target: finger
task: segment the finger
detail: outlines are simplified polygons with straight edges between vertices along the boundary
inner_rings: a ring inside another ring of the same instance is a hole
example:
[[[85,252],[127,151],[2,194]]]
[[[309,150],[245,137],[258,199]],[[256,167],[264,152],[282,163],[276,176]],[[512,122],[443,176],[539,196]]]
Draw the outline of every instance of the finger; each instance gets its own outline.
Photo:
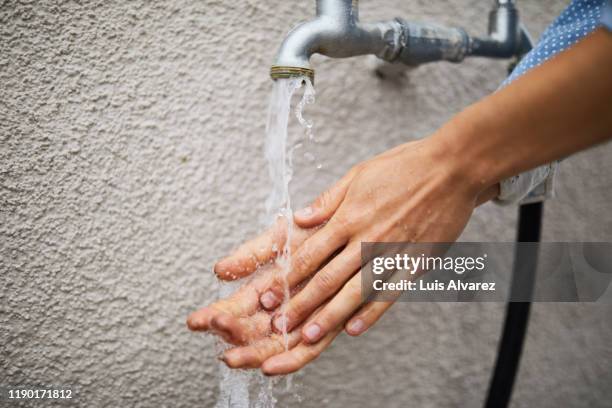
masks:
[[[283,311],[283,316],[277,316],[272,323],[277,331],[282,331],[283,321],[280,319],[284,318],[286,326],[290,331],[306,318],[327,299],[336,293],[359,268],[361,263],[361,244],[358,242],[353,242],[346,247],[340,254],[336,256],[318,272],[314,276],[302,290],[289,301]]]
[[[320,265],[329,258],[331,254],[346,243],[347,237],[346,231],[333,219],[329,223],[304,242],[292,256],[290,267],[287,274],[279,274],[273,281],[267,291],[264,292],[260,299],[262,306],[269,310],[278,306],[283,300],[285,293],[285,286],[292,288],[313,274]]]
[[[270,334],[270,317],[268,313],[260,312],[246,318],[239,318],[226,314],[220,314],[214,317],[211,321],[211,330],[216,334],[220,336],[228,343],[236,345],[244,345],[258,340]]]
[[[345,331],[352,336],[358,336],[364,333],[376,323],[380,318],[396,301],[402,294],[402,290],[386,290],[383,296],[384,301],[380,300],[370,301],[360,307],[358,311],[345,323]],[[396,271],[385,281],[396,283],[403,279],[415,279],[421,272],[414,276],[403,273],[399,273]],[[362,299],[371,294],[373,290],[367,290],[365,294],[362,292]]]
[[[254,342],[248,346],[238,347],[228,350],[223,354],[222,359],[230,368],[252,368],[259,367],[266,360],[272,356],[283,352],[296,346],[301,340],[301,326],[300,326],[286,335],[273,333],[267,338]],[[313,313],[313,317],[325,306],[323,305]]]
[[[246,333],[240,329],[238,319],[235,317],[228,314],[218,314],[211,319],[210,326],[210,330],[221,337],[227,342],[233,344],[244,344],[246,341]]]
[[[195,331],[205,331],[210,330],[211,326],[212,319],[223,312],[210,306],[201,309],[197,311],[190,314],[187,319],[187,325],[190,330]]]
[[[376,323],[380,318],[394,303],[394,301],[388,301],[384,302],[370,302],[361,307],[355,315],[346,323],[345,328],[346,333],[352,336],[358,336],[364,333]]]
[[[341,325],[325,335],[321,340],[315,344],[300,343],[296,346],[288,351],[275,355],[264,361],[261,367],[262,371],[265,375],[277,375],[288,374],[296,371],[315,359],[327,348],[342,329]]]
[[[243,244],[229,256],[216,263],[214,267],[215,274],[222,280],[235,280],[248,275],[255,271],[258,267],[274,259],[282,249],[285,244],[287,227],[287,223],[285,218],[279,217],[272,227],[257,237]]]
[[[346,175],[330,188],[317,197],[311,205],[299,210],[294,213],[294,220],[296,224],[304,228],[310,228],[321,224],[330,219],[340,205],[344,198],[351,182],[357,172],[356,168],[352,168]]]
[[[214,318],[222,314],[226,314],[236,318],[245,318],[245,322],[249,320],[260,308],[259,298],[261,291],[269,287],[274,275],[281,272],[275,265],[269,265],[270,270],[257,275],[250,281],[227,298],[221,299],[211,305],[190,314],[187,320],[187,326],[194,331],[207,331],[213,329],[212,324]],[[224,333],[216,333],[233,343],[239,341],[226,336],[236,336],[234,326],[226,318],[222,318],[217,323],[222,326],[225,325],[229,326],[230,334]],[[266,318],[267,329],[270,329],[270,318],[269,314],[264,312],[263,314]]]
[[[260,294],[257,289],[255,284],[251,283],[243,286],[227,298],[221,299],[216,302],[211,306],[217,309],[237,317],[242,317],[247,316],[259,309],[259,304],[258,299]]]
[[[309,322],[302,328],[302,338],[305,343],[313,343],[317,342],[331,332],[338,326],[343,326],[343,324],[359,307],[362,303],[361,290],[361,272],[351,278],[331,301]]]
[[[211,329],[212,319],[221,314],[228,314],[236,317],[247,316],[255,311],[259,308],[259,293],[253,285],[247,284],[242,287],[228,298],[219,300],[211,305],[196,311],[190,314],[187,320],[187,325],[191,331],[206,331]]]
[[[285,339],[283,335],[273,334],[270,337],[262,339],[252,344],[227,350],[223,353],[222,360],[231,368],[259,368],[263,362],[272,356],[281,353],[285,350]],[[300,342],[301,338],[301,333],[297,330],[287,334],[287,342],[288,348],[292,348]]]

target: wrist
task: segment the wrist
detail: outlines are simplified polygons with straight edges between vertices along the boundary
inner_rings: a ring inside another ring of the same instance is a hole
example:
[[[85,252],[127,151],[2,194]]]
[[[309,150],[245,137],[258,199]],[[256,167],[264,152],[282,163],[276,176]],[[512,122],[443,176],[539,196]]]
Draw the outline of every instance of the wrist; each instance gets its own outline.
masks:
[[[498,181],[490,164],[477,143],[479,131],[476,124],[458,115],[428,138],[436,163],[440,163],[442,170],[453,184],[460,185],[470,196],[474,197],[479,204],[494,198],[499,190]]]

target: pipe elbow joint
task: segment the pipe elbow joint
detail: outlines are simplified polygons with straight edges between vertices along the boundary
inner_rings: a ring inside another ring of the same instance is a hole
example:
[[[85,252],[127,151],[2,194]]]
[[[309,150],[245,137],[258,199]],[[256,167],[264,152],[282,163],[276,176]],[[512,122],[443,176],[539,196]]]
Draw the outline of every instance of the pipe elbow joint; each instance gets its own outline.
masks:
[[[314,71],[311,66],[310,61],[310,57],[320,49],[321,35],[322,31],[319,18],[307,22],[301,23],[289,32],[280,47],[274,59],[270,72],[272,79],[285,78],[299,76],[308,76],[313,82],[314,76]]]

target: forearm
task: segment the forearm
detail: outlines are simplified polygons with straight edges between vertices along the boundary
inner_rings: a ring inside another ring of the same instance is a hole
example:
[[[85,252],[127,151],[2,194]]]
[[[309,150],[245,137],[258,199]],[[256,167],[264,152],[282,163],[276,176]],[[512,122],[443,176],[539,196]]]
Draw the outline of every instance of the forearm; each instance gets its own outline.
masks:
[[[501,180],[542,164],[556,160],[604,141],[612,136],[612,34],[600,28],[575,46],[528,73],[510,85],[471,106],[457,116],[431,138],[434,142],[443,145],[465,179],[480,191],[488,191]]]

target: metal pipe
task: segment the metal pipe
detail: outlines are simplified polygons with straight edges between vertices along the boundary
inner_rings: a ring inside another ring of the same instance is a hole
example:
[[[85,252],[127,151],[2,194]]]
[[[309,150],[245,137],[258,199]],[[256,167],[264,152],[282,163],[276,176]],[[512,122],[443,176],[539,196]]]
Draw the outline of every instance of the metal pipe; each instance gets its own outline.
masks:
[[[360,23],[358,15],[358,0],[316,0],[316,18],[299,25],[289,32],[276,56],[270,72],[272,79],[303,75],[314,79],[314,71],[310,64],[310,57],[316,53],[335,58],[343,58],[361,55],[373,54],[386,61],[416,66],[424,63],[443,60],[458,63],[468,56],[481,56],[493,58],[509,58],[522,53],[525,36],[520,27],[518,13],[512,0],[497,0],[489,16],[489,35],[485,38],[470,37],[463,28],[438,26],[434,24],[410,22],[398,18],[384,22],[370,23]]]
[[[475,38],[473,39],[471,55],[488,57],[493,58],[509,58],[515,55],[520,39],[519,18],[517,9],[512,1],[508,1],[498,0],[496,4],[489,14],[488,38],[483,39]]]

